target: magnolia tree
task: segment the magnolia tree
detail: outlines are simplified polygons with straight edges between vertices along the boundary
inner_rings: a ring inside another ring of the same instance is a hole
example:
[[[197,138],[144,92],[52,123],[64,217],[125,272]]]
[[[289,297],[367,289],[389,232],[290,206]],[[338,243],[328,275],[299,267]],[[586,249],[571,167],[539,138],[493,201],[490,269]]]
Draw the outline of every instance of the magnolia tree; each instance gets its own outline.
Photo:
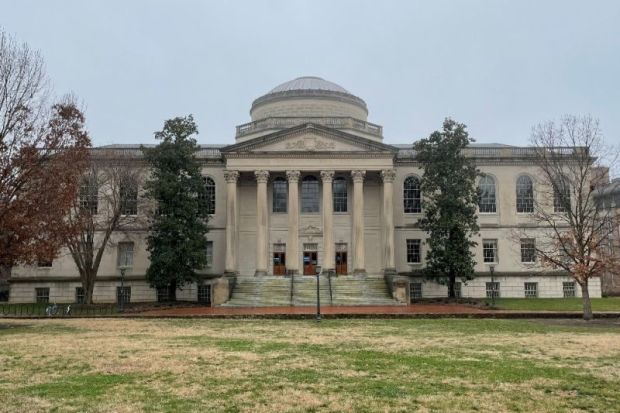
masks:
[[[606,271],[618,271],[618,261],[613,255],[608,242],[612,230],[620,224],[618,217],[611,214],[610,209],[600,207],[596,200],[601,183],[607,182],[608,168],[602,164],[613,165],[617,160],[617,152],[605,144],[597,121],[591,117],[564,116],[559,123],[549,122],[540,124],[533,128],[531,143],[536,149],[535,160],[539,170],[533,217],[544,236],[536,238],[535,248],[543,266],[555,270],[563,270],[571,274],[577,284],[581,287],[583,304],[583,318],[590,320],[592,316],[589,287],[591,278],[600,276]],[[522,236],[528,236],[529,231],[521,230]]]
[[[63,243],[73,259],[78,270],[84,293],[84,303],[91,304],[94,286],[104,252],[106,248],[115,246],[113,235],[121,235],[142,229],[145,223],[140,220],[138,213],[141,201],[138,192],[139,184],[143,179],[144,170],[136,156],[132,156],[132,152],[105,150],[100,152],[95,149],[92,156],[92,162],[81,178],[79,193],[75,198],[70,211],[65,218],[69,231],[65,231]]]
[[[64,219],[77,193],[79,177],[87,162],[90,141],[84,126],[84,116],[70,97],[52,105],[48,104],[49,89],[42,58],[39,54],[0,31],[0,283],[10,277],[12,267],[19,263],[31,264],[39,260],[49,261],[57,254],[62,238],[67,230]]]

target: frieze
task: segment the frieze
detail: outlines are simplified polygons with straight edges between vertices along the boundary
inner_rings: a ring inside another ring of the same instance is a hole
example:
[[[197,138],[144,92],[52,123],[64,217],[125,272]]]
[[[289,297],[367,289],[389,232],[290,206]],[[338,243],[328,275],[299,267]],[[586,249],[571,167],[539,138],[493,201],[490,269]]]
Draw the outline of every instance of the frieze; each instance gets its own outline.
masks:
[[[311,151],[321,151],[332,150],[336,148],[335,142],[329,142],[321,140],[315,137],[306,137],[308,138],[303,138],[296,141],[286,143],[286,149],[292,150]]]

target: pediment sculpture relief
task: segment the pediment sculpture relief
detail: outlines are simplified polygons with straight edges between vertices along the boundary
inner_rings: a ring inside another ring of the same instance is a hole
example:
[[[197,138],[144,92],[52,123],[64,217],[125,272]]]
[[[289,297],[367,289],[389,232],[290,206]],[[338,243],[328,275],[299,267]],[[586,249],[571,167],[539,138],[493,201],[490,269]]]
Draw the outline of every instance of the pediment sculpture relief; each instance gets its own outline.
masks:
[[[336,146],[334,142],[324,141],[319,139],[315,137],[307,137],[295,141],[286,143],[286,149],[306,151],[312,151],[333,150]]]

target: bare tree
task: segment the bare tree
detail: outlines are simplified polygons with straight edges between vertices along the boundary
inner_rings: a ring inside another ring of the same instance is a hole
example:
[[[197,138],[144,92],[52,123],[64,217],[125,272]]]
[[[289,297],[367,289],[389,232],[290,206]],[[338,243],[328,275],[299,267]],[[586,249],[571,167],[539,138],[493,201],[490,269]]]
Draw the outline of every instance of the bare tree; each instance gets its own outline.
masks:
[[[611,215],[609,209],[601,208],[595,200],[599,190],[597,184],[604,181],[608,168],[602,166],[602,162],[615,163],[617,159],[617,151],[612,151],[604,142],[598,121],[589,116],[564,116],[559,123],[547,122],[534,126],[530,142],[536,148],[535,160],[539,169],[537,189],[539,193],[535,199],[533,216],[538,228],[542,228],[543,236],[536,239],[535,247],[536,253],[544,266],[566,271],[571,274],[577,284],[581,287],[583,304],[583,317],[588,320],[593,317],[589,292],[589,281],[594,277],[601,276],[603,272],[617,268],[618,262],[609,251],[608,242],[611,219],[616,227],[619,219]]]
[[[136,157],[131,156],[131,151],[104,149],[93,149],[92,164],[82,177],[79,194],[75,199],[71,211],[66,218],[67,222],[72,230],[65,233],[64,244],[77,266],[84,291],[84,302],[91,305],[94,285],[105,249],[114,245],[112,237],[115,232],[131,232],[144,227],[144,223],[139,219],[140,199],[138,189],[143,177],[144,168]]]
[[[77,179],[86,163],[90,141],[84,126],[84,117],[72,98],[65,98],[52,106],[48,105],[49,88],[43,61],[39,53],[0,31],[0,284],[10,277],[12,267],[18,263],[32,263],[38,260],[49,260],[55,256],[60,246],[60,235],[65,231],[64,218],[77,191]]]

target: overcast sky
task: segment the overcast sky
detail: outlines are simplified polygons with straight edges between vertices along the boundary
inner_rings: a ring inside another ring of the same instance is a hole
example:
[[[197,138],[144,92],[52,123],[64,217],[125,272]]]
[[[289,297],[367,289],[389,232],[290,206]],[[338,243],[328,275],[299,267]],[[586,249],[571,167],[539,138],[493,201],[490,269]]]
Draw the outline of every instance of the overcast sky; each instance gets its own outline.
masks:
[[[532,125],[568,113],[598,116],[608,142],[620,142],[620,1],[333,1],[146,1],[54,1],[0,0],[0,27],[43,52],[56,94],[72,92],[83,101],[94,145],[155,142],[153,134],[167,118],[193,113],[200,129],[199,143],[234,143],[234,126],[249,121],[250,102],[279,84],[303,75],[319,76],[336,83],[365,100],[369,108],[369,121],[384,125],[385,143],[410,143],[441,127],[442,120],[448,116],[467,124],[471,135],[483,143],[527,144]]]

